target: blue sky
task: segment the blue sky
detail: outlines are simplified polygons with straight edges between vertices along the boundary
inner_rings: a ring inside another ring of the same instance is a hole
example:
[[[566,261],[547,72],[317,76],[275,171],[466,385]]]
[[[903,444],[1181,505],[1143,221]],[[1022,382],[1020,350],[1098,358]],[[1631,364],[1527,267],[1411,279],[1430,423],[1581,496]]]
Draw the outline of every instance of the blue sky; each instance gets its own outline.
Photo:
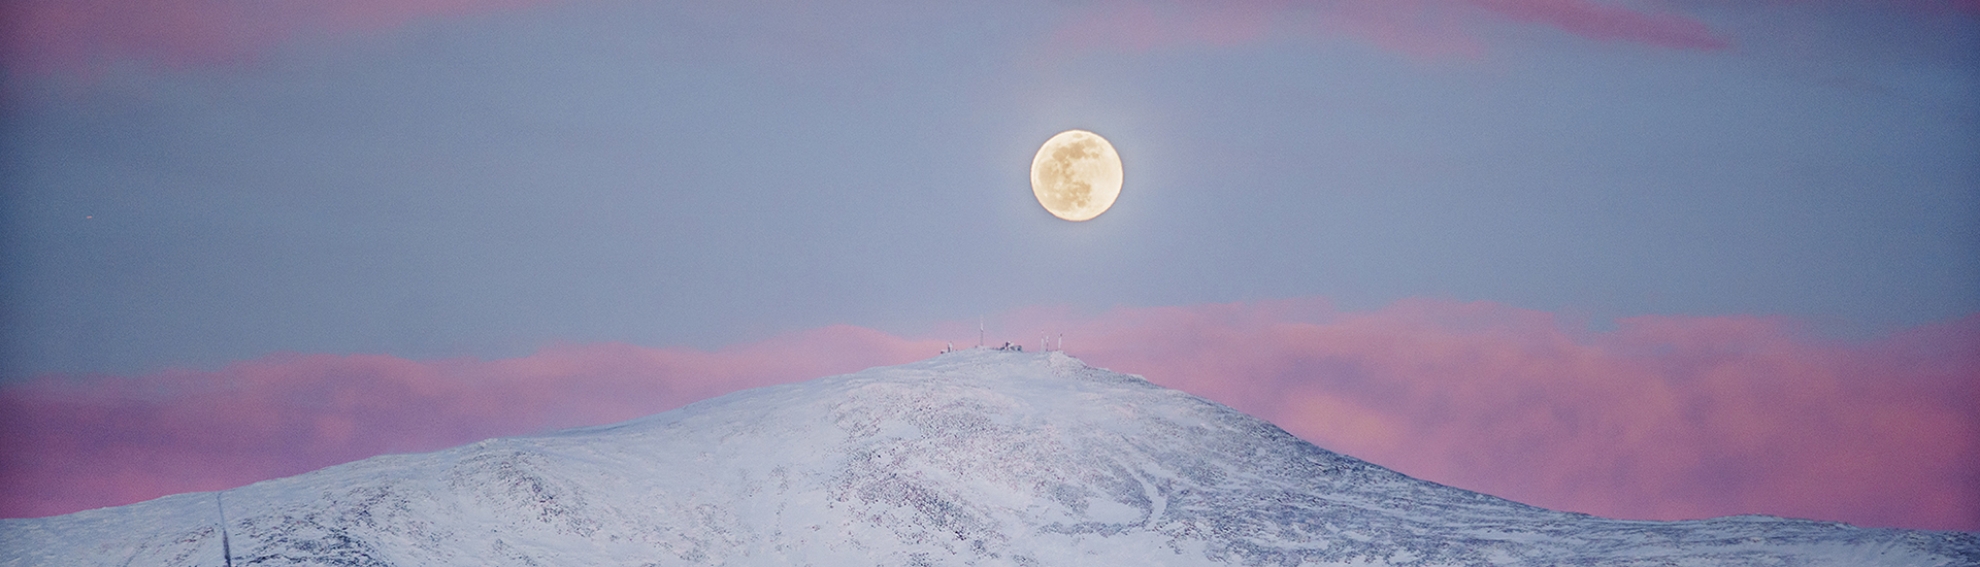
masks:
[[[251,18],[197,50],[104,23],[103,41],[36,59],[35,44],[15,48],[5,132],[5,358],[9,375],[211,366],[277,351],[506,356],[562,340],[712,347],[836,323],[922,333],[932,324],[1042,305],[1085,310],[1319,296],[1359,309],[1417,296],[1493,301],[1571,315],[1599,328],[1614,317],[1644,314],[1756,314],[1801,317],[1823,331],[1855,336],[1968,315],[1980,307],[1980,206],[1974,12],[1899,2],[1424,2],[1407,9],[1363,4],[1015,3],[988,5],[722,3],[717,5],[600,1],[464,8],[373,24],[293,26],[257,35]],[[1029,198],[1025,166],[1042,140],[1069,127],[1098,131],[1118,145],[1129,174],[1119,205],[1096,222],[1057,223]],[[1694,23],[1721,46],[1680,45],[1628,27]],[[1640,17],[1593,28],[1544,15],[1580,5]]]

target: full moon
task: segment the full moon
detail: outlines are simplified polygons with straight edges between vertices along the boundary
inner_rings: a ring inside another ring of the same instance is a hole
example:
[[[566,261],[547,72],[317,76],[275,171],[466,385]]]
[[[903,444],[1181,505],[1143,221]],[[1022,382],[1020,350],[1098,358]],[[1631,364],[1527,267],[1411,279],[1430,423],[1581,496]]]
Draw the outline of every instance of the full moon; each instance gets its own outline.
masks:
[[[1070,221],[1084,221],[1094,218],[1109,209],[1117,199],[1123,183],[1123,169],[1119,155],[1111,144],[1099,135],[1083,130],[1068,130],[1051,137],[1036,154],[1031,169],[1031,180],[1034,196],[1043,207],[1056,217]]]

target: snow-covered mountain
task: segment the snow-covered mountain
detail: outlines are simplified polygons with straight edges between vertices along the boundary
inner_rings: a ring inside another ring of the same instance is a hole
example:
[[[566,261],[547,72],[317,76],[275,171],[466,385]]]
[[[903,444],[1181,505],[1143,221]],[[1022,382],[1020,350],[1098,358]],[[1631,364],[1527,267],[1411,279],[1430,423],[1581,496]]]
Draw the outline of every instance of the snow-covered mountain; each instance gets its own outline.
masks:
[[[1088,565],[1980,565],[1980,535],[1858,528],[1840,524],[1750,516],[1679,522],[1623,521],[1546,510],[1411,478],[1304,442],[1268,423],[1191,395],[1085,365],[1065,355],[968,349],[917,363],[737,393],[617,425],[493,440],[428,454],[384,456],[218,493],[197,493],[49,518],[0,521],[0,565],[231,566],[329,565],[350,566],[994,565],[1039,566]]]

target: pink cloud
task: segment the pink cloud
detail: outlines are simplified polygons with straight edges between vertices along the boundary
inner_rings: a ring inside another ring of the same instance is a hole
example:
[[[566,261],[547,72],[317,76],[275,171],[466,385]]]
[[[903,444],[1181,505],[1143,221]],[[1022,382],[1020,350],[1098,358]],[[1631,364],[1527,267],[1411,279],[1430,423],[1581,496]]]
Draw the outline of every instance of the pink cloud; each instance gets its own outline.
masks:
[[[1760,513],[1910,528],[1980,530],[1980,395],[1980,314],[1857,343],[1812,338],[1781,318],[1653,316],[1622,320],[1614,331],[1588,331],[1549,313],[1487,303],[1411,300],[1369,312],[1338,312],[1321,299],[1122,310],[1093,315],[1038,309],[1003,316],[991,340],[1034,344],[1043,333],[1065,333],[1068,351],[1091,362],[1229,404],[1320,445],[1430,480],[1547,507],[1622,518],[1669,519]],[[490,437],[628,419],[735,390],[926,358],[947,339],[974,340],[974,322],[943,327],[936,340],[910,340],[854,327],[833,327],[713,352],[609,344],[559,346],[517,359],[413,361],[384,356],[281,355],[207,372],[170,372],[138,377],[51,377],[0,389],[0,516],[43,515],[135,501],[174,492],[219,489],[382,453],[430,450]]]
[[[13,0],[0,4],[0,61],[19,70],[41,73],[57,71],[98,70],[119,61],[136,59],[175,67],[252,59],[261,51],[303,34],[356,32],[397,27],[422,18],[452,16],[525,7],[549,0],[326,0],[302,2],[272,2],[245,0]]]
[[[1677,49],[1722,49],[1730,42],[1679,2],[1625,3],[1606,0],[1258,0],[1151,2],[1140,0],[1105,0],[1074,11],[1058,29],[1053,47],[1103,47],[1142,51],[1172,45],[1242,45],[1276,37],[1345,37],[1386,49],[1421,57],[1476,56],[1482,52],[1481,25],[1500,23],[1547,28],[1594,40],[1628,42]],[[177,67],[248,61],[299,36],[343,34],[396,28],[418,20],[516,9],[570,0],[321,0],[306,2],[260,2],[249,0],[16,0],[0,3],[0,64],[29,73],[95,72],[127,60]],[[769,42],[840,45],[849,20],[865,20],[887,10],[862,10],[801,4],[754,6],[757,10],[797,15],[802,31],[780,29]],[[1862,0],[1864,4],[1927,14],[1980,13],[1980,1]],[[807,56],[775,49],[780,56]],[[1782,0],[1776,3],[1839,0]],[[1662,7],[1657,10],[1636,7],[1645,4]]]
[[[941,350],[940,342],[904,340],[861,328],[831,327],[713,352],[610,344],[554,346],[527,357],[490,361],[464,360],[415,361],[380,355],[276,355],[208,372],[172,371],[139,377],[48,377],[0,389],[0,517],[40,516],[135,502],[179,492],[223,489],[386,453],[430,451],[492,437],[627,420],[737,390],[922,359]]]
[[[1980,315],[1913,329],[1875,342],[1847,343],[1808,338],[1785,318],[1638,316],[1605,333],[1576,330],[1551,314],[1493,304],[1411,300],[1369,313],[1330,313],[1323,302],[1301,301],[1126,310],[1086,319],[1029,314],[1027,327],[1067,329],[1072,352],[1097,365],[1142,374],[1158,383],[1224,402],[1320,445],[1426,479],[1546,507],[1621,518],[1676,519],[1754,513],[1837,520],[1872,526],[1980,530],[1980,411]]]
[[[1191,2],[1155,4],[1125,0],[1097,4],[1057,32],[1060,44],[1082,47],[1104,46],[1139,51],[1165,46],[1196,44],[1229,45],[1253,42],[1276,36],[1336,36],[1357,39],[1385,49],[1423,57],[1476,56],[1484,49],[1477,33],[1479,23],[1504,22],[1542,26],[1593,40],[1632,42],[1677,49],[1722,49],[1729,44],[1700,19],[1677,12],[1650,12],[1597,0],[1347,0],[1335,2],[1304,2],[1281,0],[1244,0],[1232,2]]]
[[[1640,42],[1664,47],[1710,49],[1726,46],[1704,23],[1685,14],[1648,12],[1597,0],[1347,0],[1333,3],[1279,0],[1161,3],[1112,0],[1075,13],[1059,33],[1061,44],[1113,46],[1139,50],[1179,43],[1237,44],[1253,42],[1279,32],[1334,34],[1365,40],[1381,47],[1421,55],[1473,55],[1480,49],[1470,24],[1477,20],[1500,20],[1551,27],[1592,39]],[[246,0],[16,0],[0,4],[0,63],[32,73],[98,71],[118,62],[134,60],[174,67],[247,61],[298,36],[348,33],[395,28],[423,18],[447,17],[513,9],[566,0],[324,0],[305,2],[265,2]],[[838,7],[805,19],[810,26],[836,21],[838,12],[858,13]],[[803,6],[760,6],[762,10],[792,11]]]
[[[1585,0],[1462,0],[1466,3],[1518,22],[1545,25],[1576,35],[1597,40],[1636,42],[1663,47],[1686,49],[1722,49],[1730,44],[1716,36],[1706,24],[1692,17],[1671,13],[1650,13],[1631,9],[1622,5]]]

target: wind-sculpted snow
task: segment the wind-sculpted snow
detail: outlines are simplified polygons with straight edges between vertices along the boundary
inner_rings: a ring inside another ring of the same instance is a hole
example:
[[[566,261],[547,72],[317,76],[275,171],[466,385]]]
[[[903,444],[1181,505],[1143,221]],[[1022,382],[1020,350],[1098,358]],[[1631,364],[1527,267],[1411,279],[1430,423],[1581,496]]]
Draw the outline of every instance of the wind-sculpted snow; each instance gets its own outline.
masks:
[[[219,493],[192,494],[50,518],[0,521],[0,565],[233,566],[333,565],[338,566],[1007,565],[1980,565],[1980,539],[1973,534],[1864,529],[1838,524],[1753,516],[1682,522],[1621,521],[1550,511],[1418,480],[1310,445],[1271,425],[1211,402],[1052,354],[971,350],[912,364],[733,394],[631,422],[530,437],[497,439],[430,454],[385,456]]]

